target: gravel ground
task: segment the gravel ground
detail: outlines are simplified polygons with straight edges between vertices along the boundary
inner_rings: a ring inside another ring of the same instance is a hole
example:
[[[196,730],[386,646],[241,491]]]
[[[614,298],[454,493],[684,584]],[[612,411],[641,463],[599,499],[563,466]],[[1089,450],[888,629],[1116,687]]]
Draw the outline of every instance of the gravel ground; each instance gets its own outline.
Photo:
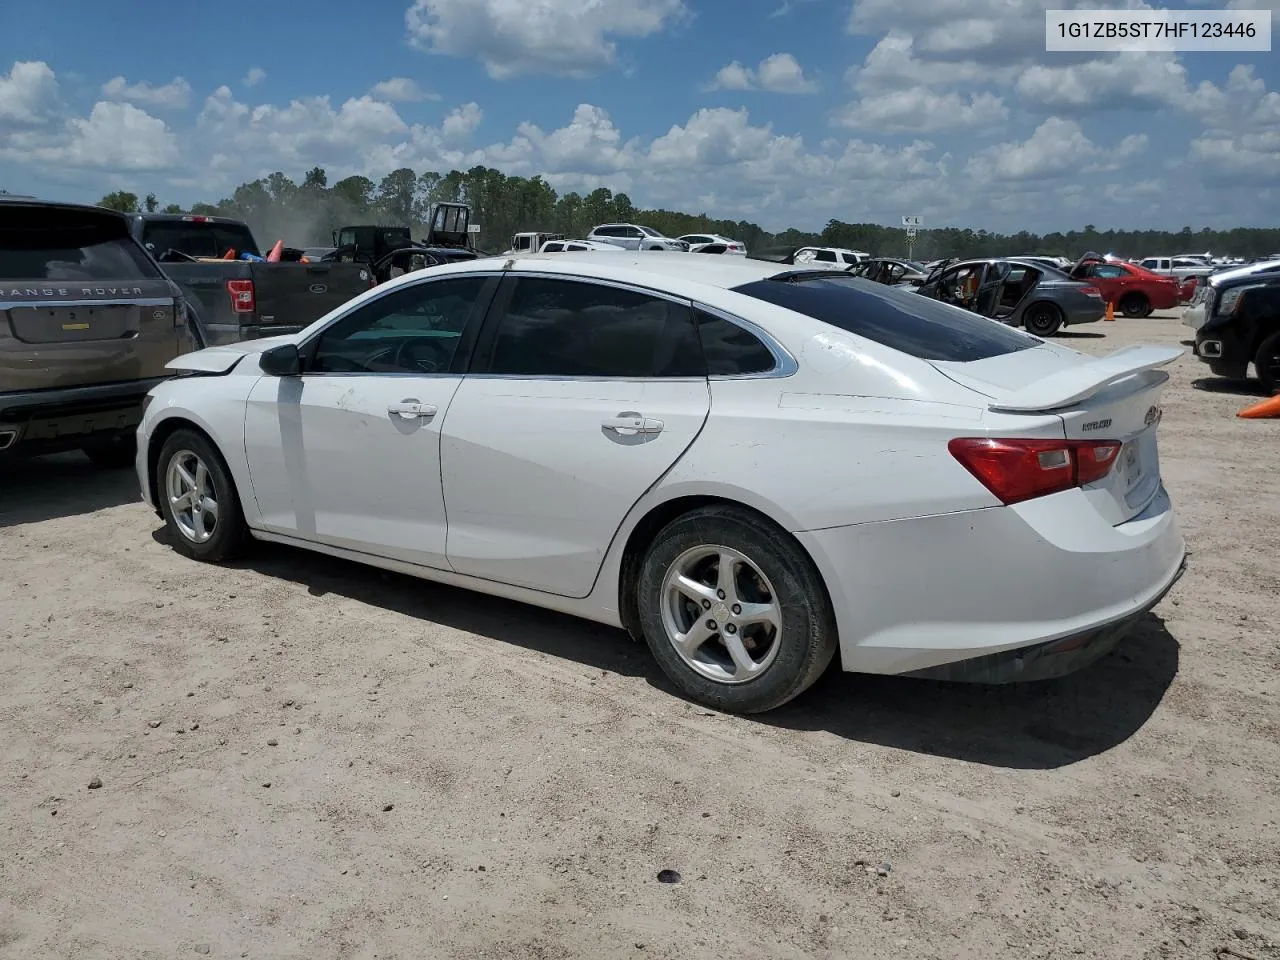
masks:
[[[1208,372],[1189,354],[1174,366],[1162,428],[1163,469],[1194,555],[1187,576],[1119,651],[1086,672],[1041,688],[981,688],[830,674],[801,701],[759,720],[717,715],[677,700],[644,651],[620,633],[536,610],[278,547],[233,568],[198,567],[167,548],[129,473],[102,473],[74,455],[32,464],[0,476],[3,669],[0,684],[0,956],[7,958],[278,958],[947,957],[1280,957],[1280,644],[1279,488],[1274,477],[1280,422],[1234,420],[1251,388],[1201,380]],[[1094,354],[1136,341],[1177,342],[1188,332],[1169,316],[1088,327],[1068,342]],[[659,870],[679,871],[681,883],[658,883]]]

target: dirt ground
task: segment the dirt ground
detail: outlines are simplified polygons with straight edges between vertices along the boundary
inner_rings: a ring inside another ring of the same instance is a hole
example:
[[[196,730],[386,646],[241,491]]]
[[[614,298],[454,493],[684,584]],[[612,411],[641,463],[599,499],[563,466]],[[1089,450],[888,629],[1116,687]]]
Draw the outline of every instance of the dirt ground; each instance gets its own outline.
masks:
[[[265,548],[239,568],[198,567],[167,548],[129,473],[102,473],[77,456],[54,458],[0,475],[0,638],[0,958],[616,958],[1280,957],[1280,556],[1280,485],[1275,478],[1280,422],[1234,420],[1252,387],[1213,381],[1188,351],[1165,397],[1162,466],[1193,554],[1188,575],[1120,650],[1083,674],[1040,688],[981,688],[830,674],[801,701],[759,720],[715,715],[676,698],[643,649],[616,632],[551,614],[283,548]],[[1093,325],[1068,341],[1095,354],[1135,341],[1175,343],[1189,333],[1172,316]],[[679,871],[681,883],[658,883],[659,870]]]

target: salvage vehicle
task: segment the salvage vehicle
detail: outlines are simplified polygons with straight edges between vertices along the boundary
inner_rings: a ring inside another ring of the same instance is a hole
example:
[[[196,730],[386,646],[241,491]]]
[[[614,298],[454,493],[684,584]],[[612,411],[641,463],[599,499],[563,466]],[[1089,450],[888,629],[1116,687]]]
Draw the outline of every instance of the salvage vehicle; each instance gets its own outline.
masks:
[[[526,254],[540,251],[546,243],[567,240],[564,234],[545,232],[521,232],[512,236],[508,249],[504,253],[509,254],[522,253]]]
[[[687,252],[690,246],[683,241],[667,237],[656,230],[646,226],[630,224],[605,224],[594,227],[588,234],[587,239],[600,242],[611,243],[628,250],[651,251]]]
[[[1015,326],[1022,326],[1035,336],[1046,337],[1056,334],[1062,327],[1095,322],[1106,314],[1100,290],[1091,284],[1075,280],[1054,268],[1038,262],[999,258],[983,259],[942,261],[915,290],[920,294]]]
[[[1213,265],[1196,258],[1186,257],[1148,257],[1138,261],[1137,265],[1151,272],[1162,276],[1171,277],[1181,282],[1194,278],[1199,282],[1216,270]]]
[[[172,374],[164,365],[178,355],[203,347],[182,292],[131,234],[126,216],[103,208],[9,196],[0,197],[0,459],[81,449],[98,465],[124,467],[134,462],[134,435],[148,390]]]
[[[583,240],[562,239],[544,242],[537,252],[544,253],[573,252],[626,252],[624,248],[615,245],[597,241]]]
[[[360,263],[369,267],[376,285],[410,272],[446,263],[475,259],[481,256],[471,243],[470,208],[466,203],[441,202],[432,205],[426,238],[420,242],[412,240],[410,228],[369,226],[343,228],[335,233],[334,240],[340,244],[326,259],[331,261]]]
[[[719,235],[711,234],[691,234],[682,236],[676,239],[687,244],[690,252],[715,253],[746,256],[747,250],[745,244]]]
[[[906,284],[918,286],[927,278],[928,274],[923,264],[913,261],[896,258],[874,258],[862,262],[849,269],[849,273],[880,283],[888,285]]]
[[[1110,260],[1096,253],[1088,252],[1079,259],[1069,272],[1071,278],[1087,282],[1101,291],[1104,302],[1112,304],[1128,318],[1145,318],[1156,310],[1172,309],[1191,297],[1194,293],[1195,281],[1188,281],[1185,285],[1170,277],[1160,276],[1129,262]]]
[[[1218,376],[1233,379],[1244,379],[1252,362],[1257,377],[1268,393],[1280,392],[1280,268],[1253,272],[1233,271],[1213,277],[1201,289],[1194,304],[1203,319],[1196,329],[1194,353]]]
[[[851,265],[858,264],[869,258],[869,253],[842,248],[806,246],[796,250],[792,262],[799,264],[812,263],[818,265],[832,264]]]
[[[180,285],[191,305],[195,323],[206,343],[212,345],[296,332],[368,288],[373,284],[372,272],[366,267],[323,260],[314,262],[268,262],[239,259],[244,254],[259,259],[262,253],[249,227],[241,221],[227,218],[174,214],[142,213],[128,215],[132,235],[157,258],[165,274]]]
[[[199,561],[228,561],[255,539],[283,543],[625,627],[645,643],[678,690],[708,707],[754,714],[784,704],[810,686],[838,654],[842,670],[995,683],[1062,676],[1101,657],[1173,586],[1186,552],[1158,465],[1159,400],[1181,348],[1139,345],[1096,359],[897,288],[834,272],[728,257],[569,256],[554,254],[444,265],[377,287],[302,334],[208,349],[171,363],[186,375],[156,387],[139,431],[138,480],[176,552]]]

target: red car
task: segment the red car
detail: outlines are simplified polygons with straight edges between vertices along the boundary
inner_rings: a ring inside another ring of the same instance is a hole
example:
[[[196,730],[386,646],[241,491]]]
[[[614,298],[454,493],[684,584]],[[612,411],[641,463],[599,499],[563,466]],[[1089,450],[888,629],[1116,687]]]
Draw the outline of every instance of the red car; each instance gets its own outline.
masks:
[[[1100,290],[1104,301],[1112,304],[1127,317],[1136,318],[1146,317],[1154,311],[1171,309],[1188,299],[1194,291],[1194,283],[1184,292],[1183,284],[1171,277],[1165,277],[1128,262],[1110,261],[1098,254],[1090,252],[1085,254],[1071,269],[1070,274],[1073,279],[1088,281]]]

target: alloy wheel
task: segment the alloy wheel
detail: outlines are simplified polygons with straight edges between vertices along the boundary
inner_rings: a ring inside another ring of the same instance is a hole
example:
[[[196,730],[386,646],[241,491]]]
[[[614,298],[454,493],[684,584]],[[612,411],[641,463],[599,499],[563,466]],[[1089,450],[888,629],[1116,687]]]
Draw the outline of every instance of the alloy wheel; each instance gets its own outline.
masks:
[[[171,457],[166,472],[166,492],[174,524],[185,538],[194,543],[204,543],[213,536],[218,523],[219,507],[211,475],[203,460],[191,450],[180,450]]]
[[[771,584],[757,565],[741,552],[725,546],[705,545],[686,550],[672,562],[663,580],[661,618],[668,640],[685,663],[703,677],[720,683],[738,684],[761,676],[777,658],[782,634],[782,612]]]

